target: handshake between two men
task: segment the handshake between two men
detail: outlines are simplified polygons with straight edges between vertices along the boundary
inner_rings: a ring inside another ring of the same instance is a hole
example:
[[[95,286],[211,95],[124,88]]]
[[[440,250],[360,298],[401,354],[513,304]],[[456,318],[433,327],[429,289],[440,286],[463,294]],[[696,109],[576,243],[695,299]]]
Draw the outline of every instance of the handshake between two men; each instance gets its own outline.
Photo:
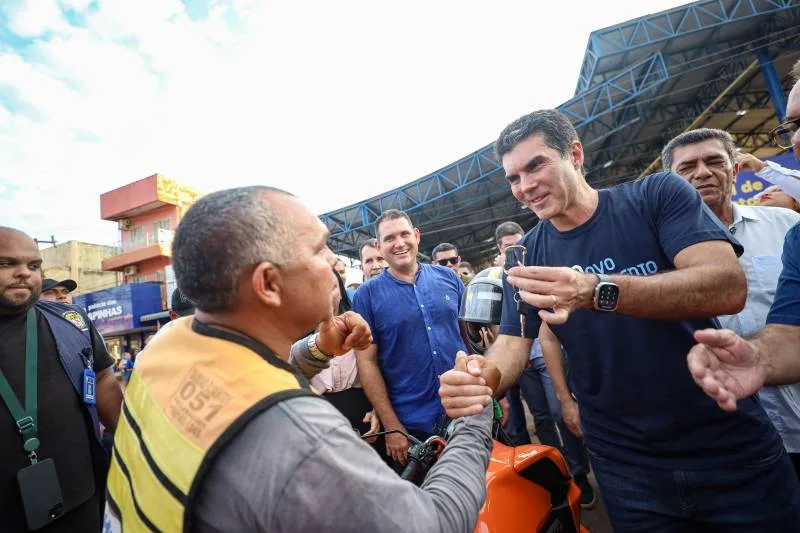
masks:
[[[487,405],[492,402],[492,397],[498,389],[501,379],[501,372],[493,362],[480,355],[467,355],[463,352],[459,352],[456,358],[456,363],[454,369],[447,372],[440,377],[440,388],[439,392],[442,402],[447,414],[451,419],[480,414]]]

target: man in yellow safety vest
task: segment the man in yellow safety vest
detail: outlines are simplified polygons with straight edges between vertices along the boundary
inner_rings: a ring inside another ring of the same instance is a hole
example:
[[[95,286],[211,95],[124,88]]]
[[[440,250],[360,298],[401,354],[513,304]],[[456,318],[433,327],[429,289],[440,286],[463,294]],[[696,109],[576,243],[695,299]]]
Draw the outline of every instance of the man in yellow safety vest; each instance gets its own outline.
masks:
[[[105,531],[285,532],[290,531],[463,531],[473,529],[485,495],[485,474],[491,446],[491,409],[457,422],[447,448],[421,488],[402,480],[354,433],[345,417],[310,388],[308,378],[327,366],[332,356],[368,346],[373,340],[364,319],[352,312],[332,317],[339,293],[326,227],[290,194],[268,187],[247,187],[216,192],[203,197],[186,212],[173,241],[173,265],[180,290],[195,305],[196,315],[179,319],[142,352],[127,391],[117,432],[108,485]],[[302,337],[319,326],[318,333]]]

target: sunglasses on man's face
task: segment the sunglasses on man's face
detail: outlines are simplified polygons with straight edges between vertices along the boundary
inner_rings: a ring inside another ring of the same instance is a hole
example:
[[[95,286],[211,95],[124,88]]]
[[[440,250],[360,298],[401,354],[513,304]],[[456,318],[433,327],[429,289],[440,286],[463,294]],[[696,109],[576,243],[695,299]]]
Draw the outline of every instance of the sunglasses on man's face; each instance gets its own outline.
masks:
[[[447,266],[448,264],[453,265],[457,264],[458,260],[458,257],[452,257],[450,258],[446,258],[437,260],[438,265],[443,266]]]

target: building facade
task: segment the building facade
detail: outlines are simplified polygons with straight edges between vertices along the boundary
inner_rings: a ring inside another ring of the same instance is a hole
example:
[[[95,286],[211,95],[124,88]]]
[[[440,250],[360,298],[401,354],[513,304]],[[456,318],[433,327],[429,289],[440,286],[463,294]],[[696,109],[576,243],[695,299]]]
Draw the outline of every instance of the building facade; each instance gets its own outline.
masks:
[[[73,302],[85,309],[97,329],[104,337],[109,353],[117,359],[127,350],[130,354],[135,350],[141,350],[158,329],[159,323],[149,317],[162,310],[162,285],[156,282],[127,284],[74,297]]]
[[[200,193],[158,173],[101,195],[101,219],[118,223],[120,234],[119,253],[102,261],[102,270],[109,272],[120,272],[124,284],[154,282],[160,284],[163,308],[167,307],[170,295],[167,291],[167,284],[171,277],[171,243],[178,223],[185,212],[199,197]]]
[[[103,260],[118,255],[120,250],[116,247],[75,241],[68,242],[41,249],[43,277],[59,280],[72,279],[77,283],[77,289],[73,292],[73,296],[117,286],[121,281],[121,274],[111,271],[103,271],[102,266]]]

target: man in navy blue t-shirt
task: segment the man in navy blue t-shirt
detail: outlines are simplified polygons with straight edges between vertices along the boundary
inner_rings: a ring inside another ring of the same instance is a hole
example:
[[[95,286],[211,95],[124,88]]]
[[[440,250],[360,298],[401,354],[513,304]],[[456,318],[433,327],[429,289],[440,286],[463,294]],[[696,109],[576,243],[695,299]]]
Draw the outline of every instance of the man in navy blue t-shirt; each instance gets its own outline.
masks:
[[[403,211],[393,209],[383,212],[376,222],[377,246],[390,267],[360,287],[354,298],[353,309],[369,323],[375,342],[366,350],[357,352],[358,374],[365,392],[386,430],[401,429],[423,440],[432,434],[444,416],[444,411],[437,393],[439,376],[454,367],[457,352],[465,350],[458,315],[465,289],[457,273],[446,267],[422,264],[417,261],[420,234]],[[406,464],[409,442],[402,434],[386,435],[387,454],[400,464]]]
[[[777,433],[754,398],[743,399],[736,413],[724,412],[694,384],[685,362],[696,330],[716,327],[714,316],[739,312],[746,300],[746,280],[736,258],[743,249],[721,225],[691,186],[673,173],[660,173],[608,190],[592,190],[582,174],[583,148],[569,119],[555,111],[537,111],[507,126],[495,145],[513,194],[542,220],[520,242],[528,249],[525,264],[511,269],[505,287],[501,333],[485,359],[476,355],[468,373],[452,371],[442,376],[440,395],[450,417],[475,413],[484,402],[479,367],[495,366],[503,373],[499,393],[521,374],[532,342],[544,320],[569,353],[573,385],[581,410],[581,423],[597,481],[616,531],[693,531],[736,524],[744,531],[782,531],[800,522],[800,491]],[[523,333],[515,299],[528,303]]]

